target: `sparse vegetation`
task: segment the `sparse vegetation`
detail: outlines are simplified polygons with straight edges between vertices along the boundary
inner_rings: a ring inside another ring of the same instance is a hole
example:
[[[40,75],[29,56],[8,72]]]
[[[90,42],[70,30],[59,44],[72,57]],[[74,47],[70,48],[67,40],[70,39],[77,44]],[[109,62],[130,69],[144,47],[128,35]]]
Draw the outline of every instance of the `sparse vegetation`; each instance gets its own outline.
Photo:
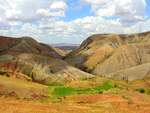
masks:
[[[143,88],[138,89],[136,90],[141,93],[145,93],[145,89]]]
[[[95,90],[101,93],[102,92],[106,90],[108,90],[112,88],[114,88],[114,84],[110,81],[108,81],[103,84],[104,85],[97,86],[94,88]]]
[[[63,97],[73,94],[75,91],[75,89],[68,87],[57,87],[57,89],[56,87],[52,93],[52,95],[56,96],[57,97]]]
[[[135,90],[138,91],[140,93],[150,95],[150,89],[148,88],[139,88]]]
[[[47,85],[51,87],[58,86],[64,86],[64,84],[60,83],[52,83],[50,84]]]
[[[74,113],[78,112],[80,113],[81,109],[83,109],[82,113],[87,112],[85,113],[90,113],[90,111],[96,110],[96,113],[101,113],[106,112],[112,109],[117,113],[123,113],[125,109],[129,111],[129,113],[133,109],[129,108],[129,106],[131,107],[136,104],[136,99],[133,98],[138,98],[138,101],[142,101],[141,99],[144,98],[145,100],[145,95],[142,96],[140,95],[140,100],[137,94],[133,92],[133,95],[129,95],[127,90],[126,89],[127,85],[130,88],[132,88],[131,85],[133,86],[134,84],[128,84],[124,81],[119,81],[107,80],[103,78],[91,78],[93,79],[82,80],[79,82],[79,86],[77,87],[72,87],[70,84],[66,83],[59,83],[55,82],[48,85],[48,88],[49,92],[48,97],[44,98],[41,98],[38,102],[36,101],[32,102],[31,105],[32,107],[35,103],[37,106],[39,101],[40,102],[39,106],[43,106],[43,110],[46,105],[48,107],[43,111],[48,110],[49,106],[50,107],[49,112],[51,108],[52,109],[57,109],[59,113],[61,111],[60,110],[65,112],[66,113],[70,113],[70,111],[67,111],[69,105],[69,109],[71,108],[76,112]],[[17,90],[17,92],[23,91],[23,94],[28,95],[30,95],[30,93],[26,93],[26,90],[30,89],[31,84],[28,88],[28,85],[24,87],[23,83],[17,82],[14,84],[20,84],[21,89]],[[87,82],[90,84],[94,84],[90,86],[83,86],[83,82],[84,83]],[[147,112],[149,108],[141,106],[141,104],[138,104],[139,107],[140,105],[142,109],[147,109]],[[31,86],[35,88],[31,88],[32,92],[36,90],[36,86]],[[139,113],[143,113],[144,112],[140,111],[139,112],[140,108],[136,108]],[[148,89],[143,88],[147,93],[144,94],[148,94]],[[40,87],[37,87],[37,91],[41,91]],[[31,109],[32,112],[36,112],[35,109]],[[117,91],[117,93],[113,93],[113,91]],[[11,93],[12,97],[15,93]],[[71,107],[76,106],[75,109]],[[24,109],[25,108],[20,108],[20,110]],[[136,92],[134,89],[130,89]],[[83,105],[81,107],[80,103],[81,104]],[[85,109],[85,108],[89,108],[90,109]],[[20,92],[21,96],[23,96]],[[34,95],[35,97],[36,99],[36,95]],[[20,101],[18,104],[20,105]],[[59,108],[57,108],[58,106],[59,104]],[[11,86],[14,87],[14,86],[15,85]],[[123,109],[120,108],[124,107],[123,108]],[[37,113],[39,113],[38,110]],[[9,107],[9,102],[8,105]],[[29,106],[28,109],[30,108]],[[38,109],[40,108],[35,108]],[[78,110],[80,107],[79,111]],[[1,96],[0,99],[1,100]],[[0,102],[1,105],[1,101]]]
[[[37,99],[44,98],[45,96],[45,99],[48,95],[48,87],[43,85],[34,83],[21,80],[12,78],[4,77],[0,75],[0,95],[2,95],[2,94],[7,97],[8,96],[9,98],[9,96],[14,98],[23,99]]]
[[[103,93],[103,92],[108,90],[114,88],[114,86],[112,82],[110,81],[108,81],[106,82],[101,85],[96,86],[91,88],[73,88],[69,87],[61,86],[54,88],[54,89],[51,94],[54,96],[59,97],[63,97],[67,96],[75,94],[74,95],[78,94],[76,95],[81,94],[94,94]],[[54,85],[55,87],[55,84]]]
[[[65,57],[62,51],[38,42],[30,38],[11,39],[7,37],[2,37],[2,42],[0,39],[0,108],[0,112],[5,113],[76,113],[149,113],[150,109],[150,92],[149,85],[150,87],[149,71],[150,67],[149,58],[149,36],[145,38],[137,36],[135,41],[133,36],[119,35],[96,35],[91,37],[86,41],[77,49],[69,54]],[[148,35],[144,33],[141,36]]]
[[[132,97],[126,96],[124,96],[122,97],[128,101],[128,104],[132,104],[133,102],[131,98]]]

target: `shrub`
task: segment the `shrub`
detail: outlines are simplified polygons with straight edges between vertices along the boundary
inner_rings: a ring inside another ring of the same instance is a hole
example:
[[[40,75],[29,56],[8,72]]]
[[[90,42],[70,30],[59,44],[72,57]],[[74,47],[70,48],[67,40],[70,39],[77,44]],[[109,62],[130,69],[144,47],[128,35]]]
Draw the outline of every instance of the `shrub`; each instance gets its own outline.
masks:
[[[136,90],[141,93],[145,93],[145,89],[143,88],[138,89]]]

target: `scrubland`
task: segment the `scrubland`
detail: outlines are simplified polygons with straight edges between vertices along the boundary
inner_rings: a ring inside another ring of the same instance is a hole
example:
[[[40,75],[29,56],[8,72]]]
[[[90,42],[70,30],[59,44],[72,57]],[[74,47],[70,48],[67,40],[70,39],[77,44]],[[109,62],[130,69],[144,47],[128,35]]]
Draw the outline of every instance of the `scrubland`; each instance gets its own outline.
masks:
[[[149,113],[150,109],[150,79],[142,80],[136,80],[131,82],[125,81],[121,81],[111,80],[99,77],[98,77],[63,83],[55,83],[47,85],[47,86],[25,81],[7,78],[8,77],[0,77],[0,94],[5,93],[5,96],[1,94],[0,101],[0,112],[3,113],[61,113],[99,113]]]

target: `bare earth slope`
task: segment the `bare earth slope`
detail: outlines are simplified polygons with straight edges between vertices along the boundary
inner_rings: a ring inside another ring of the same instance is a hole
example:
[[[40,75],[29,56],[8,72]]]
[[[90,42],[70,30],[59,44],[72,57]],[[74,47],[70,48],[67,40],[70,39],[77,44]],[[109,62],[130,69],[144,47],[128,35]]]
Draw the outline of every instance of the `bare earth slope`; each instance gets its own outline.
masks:
[[[43,44],[39,43],[31,38],[27,37],[18,38],[4,37],[0,37],[0,74],[6,76],[18,78],[23,80],[32,81],[44,84],[49,84],[52,82],[68,81],[75,80],[86,77],[93,76],[89,74],[71,66],[67,63],[65,61],[61,60],[62,57],[56,49],[50,46]]]
[[[49,55],[56,58],[61,58],[61,56],[54,48],[50,46],[45,44],[39,43],[35,40],[30,37],[28,37],[14,38],[8,37],[0,36],[0,52],[1,56],[3,54],[9,54],[16,55],[22,53],[31,53],[38,54],[47,55],[47,56]]]
[[[94,35],[90,37],[85,41],[82,44],[79,48],[67,55],[66,60],[68,62],[75,66],[93,74],[119,79],[126,79],[131,80],[138,79],[142,79],[145,77],[150,77],[150,73],[149,65],[146,63],[150,63],[150,32],[144,32],[146,33],[127,35],[106,34],[100,35]]]

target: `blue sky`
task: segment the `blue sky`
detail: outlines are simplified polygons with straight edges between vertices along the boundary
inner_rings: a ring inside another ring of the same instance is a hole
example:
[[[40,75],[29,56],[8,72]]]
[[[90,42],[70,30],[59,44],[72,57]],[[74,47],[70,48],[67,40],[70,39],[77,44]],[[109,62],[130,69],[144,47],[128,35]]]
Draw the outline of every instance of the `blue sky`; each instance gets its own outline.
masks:
[[[82,4],[84,3],[81,4],[80,0],[69,0],[67,1],[68,7],[68,8],[66,12],[66,16],[63,18],[65,22],[66,21],[71,21],[76,19],[81,18],[88,16],[93,16],[94,14],[91,10],[91,6],[88,4]]]
[[[119,34],[121,33],[125,34],[136,33],[142,32],[150,30],[150,0],[0,0],[0,35],[20,37],[23,36],[30,36],[39,41],[46,43],[75,43],[79,44],[88,37],[94,34],[111,33],[115,33]]]
[[[146,10],[147,15],[150,17],[150,0],[146,0],[147,5]]]

